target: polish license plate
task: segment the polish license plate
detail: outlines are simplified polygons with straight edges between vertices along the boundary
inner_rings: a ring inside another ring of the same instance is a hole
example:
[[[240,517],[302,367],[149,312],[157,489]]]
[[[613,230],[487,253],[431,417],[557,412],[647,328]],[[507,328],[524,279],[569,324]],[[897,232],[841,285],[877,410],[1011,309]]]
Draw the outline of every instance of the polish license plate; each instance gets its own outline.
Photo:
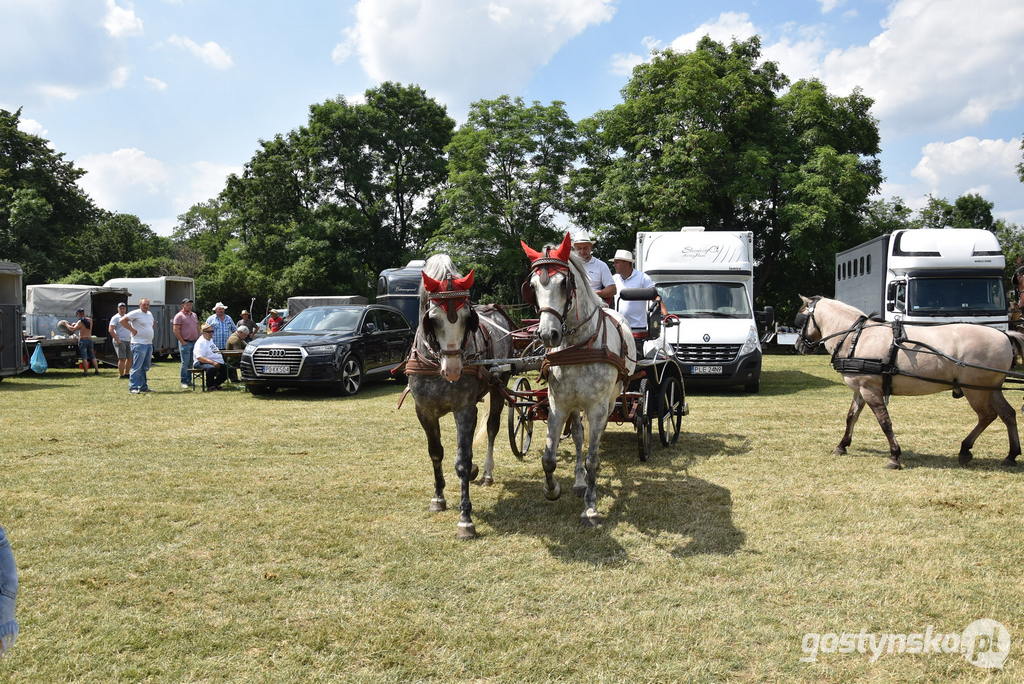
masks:
[[[723,371],[723,367],[719,365],[720,366],[693,366],[691,370],[693,375],[721,375]]]
[[[261,367],[261,372],[265,374],[288,374],[292,371],[289,365],[265,365]]]

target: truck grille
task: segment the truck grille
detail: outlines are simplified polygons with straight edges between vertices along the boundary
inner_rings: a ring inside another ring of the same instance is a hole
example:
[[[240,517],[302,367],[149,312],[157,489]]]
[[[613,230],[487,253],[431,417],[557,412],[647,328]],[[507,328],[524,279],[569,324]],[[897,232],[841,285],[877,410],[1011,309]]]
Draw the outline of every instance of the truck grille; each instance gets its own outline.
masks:
[[[252,362],[256,375],[264,377],[282,377],[297,376],[300,371],[303,359],[302,349],[296,347],[270,347],[266,348],[259,348],[253,353]],[[288,366],[288,373],[264,373],[260,371],[263,366]]]
[[[741,346],[740,344],[674,344],[674,350],[678,359],[682,362],[688,363],[707,364],[713,363],[718,364],[731,362],[735,360]]]

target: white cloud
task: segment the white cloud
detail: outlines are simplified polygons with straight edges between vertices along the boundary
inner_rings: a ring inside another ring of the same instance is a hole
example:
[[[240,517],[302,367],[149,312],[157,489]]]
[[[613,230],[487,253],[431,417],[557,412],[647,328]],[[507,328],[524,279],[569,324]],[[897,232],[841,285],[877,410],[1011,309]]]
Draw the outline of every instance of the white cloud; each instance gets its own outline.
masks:
[[[1002,215],[1018,214],[1024,210],[1024,196],[1015,168],[1021,159],[1021,139],[985,139],[969,136],[950,142],[930,142],[922,148],[922,156],[910,174],[923,184],[924,192],[952,200],[966,193],[977,193],[994,203],[996,213]]]
[[[76,164],[88,173],[77,182],[101,207],[111,211],[130,211],[137,200],[137,195],[157,195],[164,191],[169,175],[163,162],[147,156],[144,151],[134,148],[123,148],[110,153],[87,155],[76,160]]]
[[[830,12],[845,2],[845,0],[817,0],[821,5],[821,11],[823,15]]]
[[[116,0],[106,0],[106,15],[103,20],[103,26],[111,36],[116,37],[139,35],[143,34],[143,22],[135,14],[130,2],[128,8],[123,8],[116,4]]]
[[[167,89],[168,85],[167,83],[158,78],[146,76],[145,75],[144,80],[147,85],[154,90],[159,91],[163,91]]]
[[[33,119],[21,117],[18,123],[18,129],[23,132],[38,136],[44,136],[49,132],[39,122]]]
[[[200,161],[188,165],[185,169],[177,174],[181,188],[175,194],[173,200],[173,207],[177,215],[182,213],[197,203],[206,201],[217,196],[224,188],[227,177],[231,174],[241,174],[243,170],[242,166],[218,164],[206,161]]]
[[[473,100],[521,90],[539,67],[545,64],[568,41],[590,26],[610,20],[614,13],[613,0],[495,0],[489,3],[466,3],[461,0],[359,0],[354,8],[355,23],[347,34],[347,40],[335,47],[332,58],[337,62],[355,53],[368,77],[378,82],[388,80],[417,83],[443,102],[458,110]]]
[[[76,99],[81,95],[83,91],[73,87],[65,85],[53,84],[39,84],[36,88],[36,91],[48,98],[68,100],[72,100]]]
[[[342,31],[344,40],[336,45],[332,51],[331,56],[333,64],[342,64],[351,56],[356,46],[354,32],[352,28],[347,28]]]
[[[631,75],[634,68],[645,61],[644,57],[633,53],[617,53],[612,56],[611,61],[610,70],[612,74],[627,76]]]
[[[211,67],[221,70],[231,68],[234,64],[232,57],[216,42],[210,41],[200,45],[188,37],[173,35],[168,38],[168,43],[189,52]]]
[[[123,88],[127,81],[130,72],[130,68],[126,66],[120,66],[112,72],[109,84],[111,88],[116,89]]]
[[[873,112],[885,125],[901,131],[918,130],[923,127],[977,124],[987,121],[993,113],[1024,101],[1024,49],[1024,4],[1016,0],[897,0],[882,24],[883,30],[867,44],[830,52],[824,59],[823,78],[830,89],[845,94],[858,84],[876,102]]]
[[[700,39],[706,35],[716,41],[727,45],[733,40],[744,41],[759,32],[746,13],[724,12],[715,20],[702,24],[692,31],[677,37],[670,43],[669,47],[678,52],[693,51]]]

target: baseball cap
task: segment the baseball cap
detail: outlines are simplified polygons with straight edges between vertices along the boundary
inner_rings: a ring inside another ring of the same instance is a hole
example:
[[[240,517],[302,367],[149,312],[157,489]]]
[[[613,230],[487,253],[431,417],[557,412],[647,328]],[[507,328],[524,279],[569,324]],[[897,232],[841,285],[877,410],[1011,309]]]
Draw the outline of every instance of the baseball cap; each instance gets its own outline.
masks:
[[[127,306],[126,302],[119,302],[117,305],[117,307],[123,307],[121,306],[127,307]]]
[[[190,298],[186,298],[181,301],[181,304],[194,302],[194,300]]]

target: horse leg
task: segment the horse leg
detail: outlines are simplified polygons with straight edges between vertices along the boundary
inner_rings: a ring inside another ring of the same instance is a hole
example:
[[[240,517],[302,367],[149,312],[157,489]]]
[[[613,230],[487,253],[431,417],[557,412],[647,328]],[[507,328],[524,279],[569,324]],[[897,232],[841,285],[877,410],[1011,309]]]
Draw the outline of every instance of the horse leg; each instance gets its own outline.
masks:
[[[554,475],[557,463],[557,449],[562,429],[565,422],[565,414],[549,402],[550,407],[547,425],[547,437],[544,451],[541,458],[542,464],[545,474],[545,497],[552,502],[560,497],[560,486]]]
[[[571,432],[576,450],[576,461],[574,473],[574,478],[573,493],[579,497],[583,497],[586,490],[586,484],[583,451],[584,436],[582,414],[578,411],[573,413],[570,419]]]
[[[1010,466],[1016,465],[1017,456],[1021,455],[1021,450],[1017,425],[1016,413],[1007,401],[1001,390],[993,393],[992,403],[999,416],[1007,427],[1009,442],[1009,452],[1003,463]]]
[[[444,496],[445,480],[443,475],[442,464],[444,454],[438,418],[426,415],[417,409],[417,416],[427,437],[428,453],[433,466],[435,485],[435,494],[430,503],[429,510],[433,512],[446,511],[446,502]]]
[[[487,422],[487,451],[483,469],[484,473],[481,483],[485,487],[493,484],[493,453],[495,440],[500,428],[500,420],[504,405],[504,399],[496,389],[491,389],[489,399],[489,410]]]
[[[975,427],[961,443],[958,459],[960,465],[967,465],[973,458],[971,451],[979,435],[994,421],[998,414],[996,409],[993,405],[993,392],[984,390],[964,390],[969,403],[978,416],[978,422]]]
[[[586,489],[584,496],[584,510],[581,514],[580,523],[588,527],[598,527],[603,520],[597,510],[597,492],[596,479],[600,464],[598,450],[612,407],[598,403],[588,413],[589,436],[587,456],[585,463]]]
[[[890,449],[890,457],[886,467],[890,469],[902,469],[899,459],[901,454],[901,449],[895,437],[892,427],[891,419],[888,413],[883,396],[880,392],[872,389],[862,388],[861,395],[874,414],[882,430],[888,441]]]
[[[845,432],[840,442],[834,450],[834,455],[845,455],[847,452],[847,448],[852,442],[852,436],[854,427],[864,406],[865,402],[859,390],[854,390],[853,399],[847,415],[846,428]]]
[[[455,465],[456,474],[460,479],[461,489],[460,516],[457,535],[459,539],[470,539],[478,537],[471,517],[472,507],[470,496],[470,483],[474,478],[476,473],[472,461],[472,444],[477,422],[477,408],[475,403],[459,409],[454,412],[457,431],[457,453]]]

